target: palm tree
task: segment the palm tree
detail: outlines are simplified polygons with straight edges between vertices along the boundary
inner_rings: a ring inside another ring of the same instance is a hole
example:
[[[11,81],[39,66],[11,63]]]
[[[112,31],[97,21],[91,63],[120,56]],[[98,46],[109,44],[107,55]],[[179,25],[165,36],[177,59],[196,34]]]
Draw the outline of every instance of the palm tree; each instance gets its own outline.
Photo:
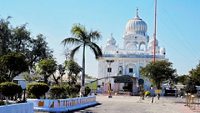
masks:
[[[72,28],[71,30],[72,36],[73,37],[69,37],[63,40],[62,43],[63,43],[65,47],[67,43],[68,44],[73,44],[77,46],[71,51],[70,56],[73,59],[75,53],[82,47],[83,51],[82,56],[82,68],[81,85],[81,90],[80,92],[82,96],[84,94],[85,78],[85,50],[86,46],[90,48],[93,52],[95,55],[96,59],[97,59],[102,56],[102,52],[99,46],[95,43],[94,42],[95,40],[99,40],[101,36],[99,32],[97,31],[92,31],[88,32],[85,27],[79,24],[75,24]]]

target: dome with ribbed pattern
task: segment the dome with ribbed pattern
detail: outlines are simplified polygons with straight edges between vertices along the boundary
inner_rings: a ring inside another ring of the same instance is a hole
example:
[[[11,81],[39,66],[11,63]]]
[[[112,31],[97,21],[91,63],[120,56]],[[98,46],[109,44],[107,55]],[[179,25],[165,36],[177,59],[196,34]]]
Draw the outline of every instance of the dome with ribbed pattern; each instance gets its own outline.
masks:
[[[138,15],[138,13],[135,18],[134,16],[134,18],[129,20],[126,25],[126,32],[125,30],[126,35],[133,34],[137,34],[144,35],[145,37],[147,30],[147,23],[146,25],[145,21],[142,20]]]

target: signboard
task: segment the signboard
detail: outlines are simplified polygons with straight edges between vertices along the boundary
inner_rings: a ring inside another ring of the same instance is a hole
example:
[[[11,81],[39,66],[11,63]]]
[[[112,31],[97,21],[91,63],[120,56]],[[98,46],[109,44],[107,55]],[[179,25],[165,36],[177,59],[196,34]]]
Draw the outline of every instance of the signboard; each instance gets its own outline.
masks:
[[[24,80],[19,80],[18,83],[22,88],[23,90],[26,89],[26,81]]]

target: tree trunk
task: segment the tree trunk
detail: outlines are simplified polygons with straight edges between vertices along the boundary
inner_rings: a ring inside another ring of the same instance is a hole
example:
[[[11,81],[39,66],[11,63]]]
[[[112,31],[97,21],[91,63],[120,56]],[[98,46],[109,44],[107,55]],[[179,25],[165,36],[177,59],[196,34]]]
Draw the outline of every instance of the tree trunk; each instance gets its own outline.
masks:
[[[83,53],[82,66],[82,71],[81,84],[81,88],[80,91],[81,89],[80,94],[82,96],[84,96],[85,92],[85,86],[84,88],[85,84],[85,42],[83,45]]]
[[[59,84],[58,80],[53,73],[53,78],[57,85]]]
[[[44,76],[44,83],[48,84],[48,77],[46,76]]]

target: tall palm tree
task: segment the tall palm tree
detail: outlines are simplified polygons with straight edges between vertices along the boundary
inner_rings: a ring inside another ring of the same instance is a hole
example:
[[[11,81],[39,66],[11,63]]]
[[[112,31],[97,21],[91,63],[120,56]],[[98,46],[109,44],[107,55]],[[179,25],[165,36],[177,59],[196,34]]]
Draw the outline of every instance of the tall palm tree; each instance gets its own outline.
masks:
[[[92,31],[92,29],[89,33],[84,26],[79,24],[75,24],[72,28],[71,30],[72,36],[73,37],[69,37],[63,40],[62,43],[63,43],[65,47],[67,43],[68,44],[73,44],[77,46],[71,51],[70,56],[73,59],[75,53],[82,47],[83,51],[82,56],[82,68],[81,85],[81,95],[85,94],[84,93],[85,79],[85,52],[86,46],[90,48],[93,52],[96,58],[97,59],[102,56],[102,52],[99,46],[95,43],[94,42],[95,40],[99,40],[101,36],[99,32],[97,31]]]

